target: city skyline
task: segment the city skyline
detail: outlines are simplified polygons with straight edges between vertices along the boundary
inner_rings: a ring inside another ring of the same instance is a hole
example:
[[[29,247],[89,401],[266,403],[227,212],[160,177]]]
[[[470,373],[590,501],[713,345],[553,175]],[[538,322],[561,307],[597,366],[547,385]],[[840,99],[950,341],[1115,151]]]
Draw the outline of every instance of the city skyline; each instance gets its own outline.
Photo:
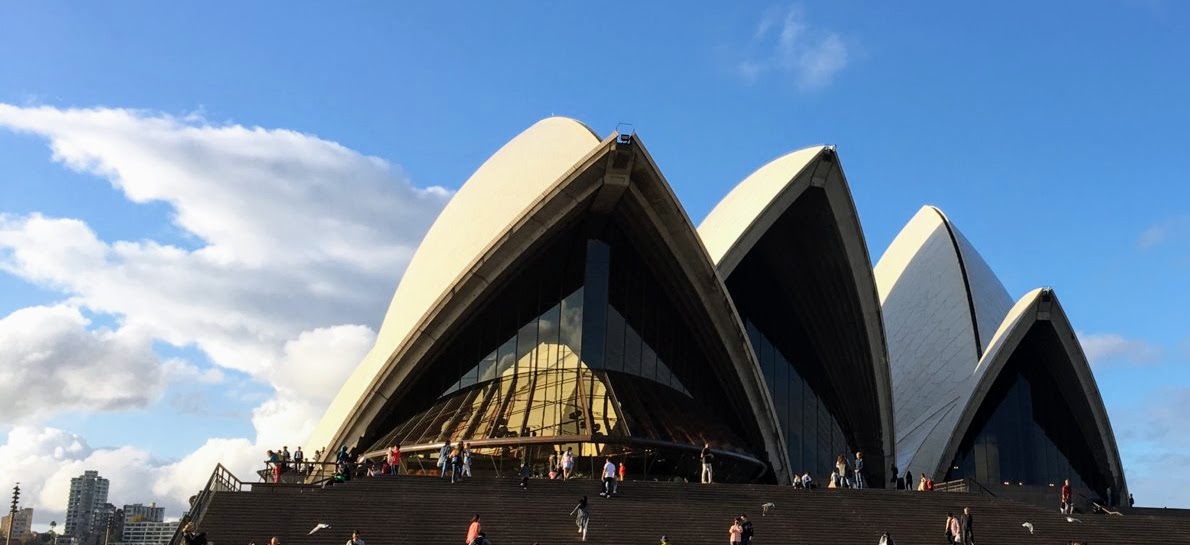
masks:
[[[233,8],[160,6],[125,11],[50,3],[0,6],[0,20],[21,22],[0,35],[0,343],[0,436],[0,490],[20,480],[39,527],[64,518],[70,479],[91,468],[111,478],[111,497],[154,501],[177,513],[220,461],[248,480],[268,449],[326,446],[302,444],[345,378],[367,352],[411,252],[452,193],[501,143],[551,113],[582,119],[604,136],[625,122],[640,133],[695,225],[739,181],[774,157],[817,143],[839,146],[873,263],[922,204],[940,205],[977,248],[1015,300],[1039,285],[1056,288],[1086,350],[1116,433],[1128,481],[1140,505],[1190,506],[1190,478],[1160,471],[1185,457],[1190,431],[1180,415],[1190,402],[1190,332],[1182,315],[1190,299],[1182,280],[1190,266],[1190,218],[1182,128],[1190,121],[1190,76],[1171,69],[1190,45],[1190,7],[1171,2],[1105,1],[1076,10],[1026,4],[996,8],[799,3],[661,4],[647,7],[632,21],[566,7],[494,9],[483,5],[455,14],[434,6],[325,11],[271,3]],[[1029,21],[1009,16],[1026,8]],[[670,20],[662,30],[645,21]]]

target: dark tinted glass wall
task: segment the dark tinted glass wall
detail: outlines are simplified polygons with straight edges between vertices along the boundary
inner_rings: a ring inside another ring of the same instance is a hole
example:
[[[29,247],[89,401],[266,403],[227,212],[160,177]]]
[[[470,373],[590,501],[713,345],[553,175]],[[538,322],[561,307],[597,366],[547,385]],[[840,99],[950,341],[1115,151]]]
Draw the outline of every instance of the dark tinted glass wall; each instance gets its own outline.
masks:
[[[791,469],[799,474],[809,472],[823,483],[834,468],[838,454],[844,454],[850,466],[854,450],[849,446],[837,421],[809,383],[799,374],[797,369],[758,327],[754,321],[747,319],[746,324],[747,331],[770,389],[789,452]]]
[[[1085,414],[1086,402],[1080,390],[1069,382],[1074,378],[1061,373],[1070,366],[1066,361],[1055,361],[1066,357],[1054,332],[1047,322],[1039,322],[1027,334],[993,386],[959,447],[959,453],[951,466],[946,479],[972,478],[987,484],[1061,485],[1068,478],[1073,486],[1089,488],[1103,494],[1111,483],[1100,461],[1102,455],[1087,435],[1086,419],[1076,414]]]

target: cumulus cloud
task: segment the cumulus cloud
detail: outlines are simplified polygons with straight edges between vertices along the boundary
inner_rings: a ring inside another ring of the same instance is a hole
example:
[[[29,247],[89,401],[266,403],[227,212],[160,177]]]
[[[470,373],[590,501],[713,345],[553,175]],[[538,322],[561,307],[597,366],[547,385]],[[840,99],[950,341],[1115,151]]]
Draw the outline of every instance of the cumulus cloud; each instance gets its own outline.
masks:
[[[0,466],[5,469],[4,480],[21,481],[24,506],[34,508],[39,525],[55,519],[61,524],[68,497],[71,478],[79,476],[86,470],[95,470],[111,482],[108,501],[118,506],[127,503],[155,501],[166,509],[169,516],[177,516],[188,507],[188,498],[200,489],[216,463],[222,463],[246,478],[262,456],[254,452],[249,441],[242,439],[216,439],[206,442],[191,455],[180,461],[161,461],[147,451],[133,447],[93,448],[84,437],[61,429],[17,426],[8,433],[7,440],[0,448]],[[14,482],[5,482],[0,484],[9,490]]]
[[[1089,333],[1079,331],[1078,337],[1086,356],[1092,365],[1098,366],[1115,363],[1128,364],[1141,364],[1152,363],[1158,360],[1162,354],[1160,348],[1144,340],[1130,339],[1115,333]]]
[[[73,170],[105,178],[133,203],[165,202],[174,210],[173,222],[202,243],[193,251],[149,240],[104,242],[83,221],[29,214],[0,218],[0,268],[36,284],[61,290],[87,309],[120,317],[123,323],[177,346],[193,343],[219,365],[259,375],[280,359],[284,343],[309,330],[339,324],[370,324],[381,316],[395,283],[421,238],[450,195],[441,188],[416,188],[392,165],[319,138],[290,131],[208,124],[202,121],[120,109],[24,108],[0,104],[0,126],[48,139],[55,159]]]
[[[800,5],[795,4],[782,9],[771,9],[765,13],[758,24],[743,59],[736,64],[737,73],[748,82],[753,83],[771,74],[789,78],[798,89],[809,91],[820,89],[828,85],[839,71],[845,67],[848,61],[848,47],[840,36],[834,32],[810,26]]]
[[[0,321],[0,397],[1,423],[15,424],[0,451],[0,465],[37,499],[38,522],[63,510],[70,478],[94,468],[112,479],[113,502],[159,500],[176,509],[203,484],[217,461],[248,478],[270,448],[299,445],[375,338],[373,329],[418,243],[451,194],[439,187],[415,187],[397,167],[317,137],[286,130],[209,123],[199,116],[180,117],[126,109],[64,109],[0,104],[0,127],[47,140],[55,161],[74,171],[104,179],[132,203],[164,203],[172,212],[169,220],[189,238],[187,247],[152,239],[102,240],[83,218],[48,217],[35,211],[0,210],[0,270],[61,295],[60,304],[19,310]],[[170,383],[218,384],[228,379],[222,369],[237,370],[274,389],[251,413],[255,437],[178,437],[192,452],[179,460],[159,459],[149,452],[132,447],[92,448],[85,439],[69,431],[40,427],[17,419],[42,412],[136,409],[156,400]],[[203,368],[177,358],[161,360],[152,347],[158,342],[202,352],[217,368]],[[20,407],[10,393],[35,394],[42,406]],[[110,328],[97,327],[85,318],[96,314],[110,319]]]
[[[156,400],[161,395],[166,382],[163,368],[151,346],[151,338],[141,331],[126,327],[113,331],[101,329],[88,331],[89,322],[77,308],[59,305],[50,307],[39,306],[21,309],[0,319],[0,420],[0,424],[9,424],[65,411],[105,411],[141,408]],[[170,368],[181,370],[185,364],[173,363]]]

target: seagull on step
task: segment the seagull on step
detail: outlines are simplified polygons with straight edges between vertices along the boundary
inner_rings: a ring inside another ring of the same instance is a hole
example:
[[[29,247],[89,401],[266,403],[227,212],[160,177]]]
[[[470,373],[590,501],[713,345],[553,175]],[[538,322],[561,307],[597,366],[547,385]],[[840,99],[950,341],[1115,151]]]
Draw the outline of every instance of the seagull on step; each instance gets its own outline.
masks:
[[[1032,523],[1028,522],[1024,522],[1021,526],[1027,528],[1031,535],[1034,533],[1034,527]]]
[[[311,535],[321,530],[331,528],[330,524],[320,522],[306,535]]]
[[[1083,522],[1079,519],[1069,516],[1065,517],[1065,518],[1068,523],[1072,523],[1076,522],[1081,523]]]
[[[762,516],[767,516],[768,511],[771,509],[775,508],[775,504],[772,502],[768,502],[763,504],[762,505]]]

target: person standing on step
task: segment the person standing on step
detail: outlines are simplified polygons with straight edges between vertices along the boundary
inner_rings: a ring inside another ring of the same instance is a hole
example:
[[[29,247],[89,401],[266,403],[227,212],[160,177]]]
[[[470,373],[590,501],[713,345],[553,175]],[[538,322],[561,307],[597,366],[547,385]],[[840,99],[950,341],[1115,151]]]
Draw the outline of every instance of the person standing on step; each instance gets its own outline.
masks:
[[[751,545],[754,530],[753,525],[745,513],[739,516],[741,522],[742,534],[741,536],[742,540],[742,545]]]
[[[884,532],[878,542],[878,545],[895,545],[895,542],[893,538],[890,533]]]
[[[959,519],[952,513],[948,513],[945,525],[945,535],[948,544],[952,544],[959,543],[961,532],[959,524]]]
[[[441,469],[440,479],[445,479],[450,469],[449,459],[451,451],[449,440],[443,444],[439,451],[438,461],[438,465]]]
[[[625,479],[626,473],[626,466],[624,460],[618,464],[618,481],[622,483]]]
[[[1060,490],[1060,512],[1067,515],[1072,514],[1072,505],[1071,501],[1072,497],[1072,491],[1069,480],[1067,478]]]
[[[550,479],[555,479],[560,472],[559,457],[556,449],[551,449],[551,453],[548,458],[548,465],[549,467],[547,472]]]
[[[460,443],[459,448],[452,449],[449,460],[451,467],[451,483],[453,484],[457,481],[461,480],[463,464],[462,459],[462,450],[461,452],[462,443]]]
[[[600,495],[604,497],[610,498],[612,495],[616,477],[616,465],[609,456],[606,460],[603,470],[603,486]]]
[[[346,543],[345,545],[365,545],[364,540],[360,536],[359,530],[353,530],[351,537]]]
[[[839,488],[848,488],[850,479],[848,477],[849,472],[848,469],[848,465],[845,457],[843,454],[839,454],[836,460],[836,470],[839,476],[840,481],[838,485]]]
[[[741,545],[743,529],[742,527],[740,518],[736,517],[733,521],[732,525],[729,528],[729,541],[730,545]]]
[[[572,515],[576,515],[576,520],[575,520],[578,532],[582,537],[582,541],[586,540],[587,533],[590,517],[588,506],[588,500],[586,496],[583,496],[570,514]]]
[[[463,465],[462,470],[462,475],[468,478],[472,477],[471,469],[472,463],[472,452],[468,443],[463,445],[462,460]]]
[[[566,452],[562,455],[563,480],[569,480],[569,479],[573,473],[574,464],[575,462],[572,447],[567,447]]]
[[[523,463],[520,470],[519,474],[521,478],[520,485],[521,490],[527,490],[529,479],[531,475],[531,468],[527,463]]]
[[[960,521],[961,537],[960,543],[963,545],[975,545],[975,542],[973,526],[973,516],[970,507],[964,507],[962,516]]]
[[[709,447],[709,443],[704,443],[704,447],[700,454],[700,458],[702,466],[701,484],[708,484],[713,482],[713,469],[712,467],[714,456]]]
[[[862,452],[856,452],[854,465],[855,479],[855,489],[865,489],[865,482],[863,474],[863,457]]]
[[[399,474],[399,469],[401,461],[401,456],[400,445],[396,444],[390,449],[389,456],[390,473],[393,475]]]
[[[481,529],[481,523],[479,514],[475,514],[469,523],[466,540],[464,545],[469,545],[480,535]]]

